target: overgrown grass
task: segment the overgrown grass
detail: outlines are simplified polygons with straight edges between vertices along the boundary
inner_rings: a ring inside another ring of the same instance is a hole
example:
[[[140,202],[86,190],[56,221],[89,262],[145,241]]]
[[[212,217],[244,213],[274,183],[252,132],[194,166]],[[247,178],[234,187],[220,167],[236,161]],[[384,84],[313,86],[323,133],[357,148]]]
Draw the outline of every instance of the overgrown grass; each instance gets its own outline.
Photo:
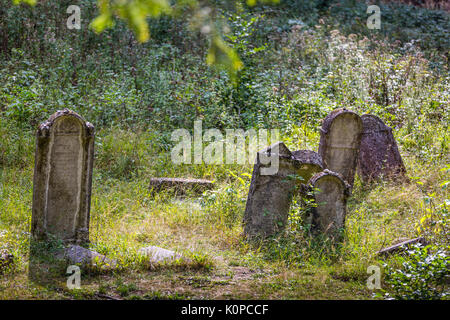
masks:
[[[115,272],[104,273],[88,272],[83,283],[95,294],[103,290],[118,298],[155,297],[146,290],[165,287],[171,279],[199,277],[208,283],[192,289],[191,282],[182,280],[181,291],[170,289],[169,294],[178,294],[184,297],[215,297],[227,288],[233,292],[231,296],[246,298],[246,292],[255,292],[254,298],[371,298],[371,293],[366,287],[368,265],[382,265],[383,261],[375,254],[378,250],[403,238],[411,238],[424,235],[444,246],[448,244],[445,235],[438,237],[440,231],[433,233],[433,226],[421,219],[431,212],[438,214],[437,207],[447,201],[448,193],[443,183],[448,180],[446,158],[424,161],[418,156],[402,152],[411,182],[398,183],[385,181],[365,186],[357,179],[349,205],[344,240],[340,246],[311,239],[297,211],[302,209],[294,205],[291,211],[292,221],[284,233],[263,243],[253,244],[247,243],[242,236],[241,222],[250,180],[251,166],[244,166],[223,172],[223,168],[213,166],[202,172],[189,167],[173,166],[162,152],[155,154],[149,151],[147,142],[148,136],[144,133],[131,133],[113,128],[100,133],[99,139],[103,144],[110,136],[127,138],[109,139],[107,148],[97,148],[99,162],[95,165],[91,213],[91,249],[118,261],[118,267]],[[2,298],[27,297],[40,297],[23,276],[28,267],[32,185],[32,158],[25,168],[3,167],[1,176],[0,213],[1,246],[10,250],[15,258],[15,267],[2,277]],[[148,187],[148,179],[163,162],[174,176],[192,176],[216,179],[216,189],[204,193],[200,198],[190,197],[178,199],[166,193],[152,194]],[[174,250],[184,255],[186,259],[157,267],[151,265],[136,251],[150,244]],[[132,157],[145,166],[146,170],[137,170],[130,178],[119,172],[116,178],[104,168],[113,168],[121,162],[120,156]],[[132,291],[126,284],[114,285],[118,276],[126,283],[140,278],[146,284],[135,283]],[[79,293],[64,291],[63,297],[87,298]],[[233,281],[234,272],[243,273],[243,280]],[[125,141],[134,141],[132,152],[128,153]],[[24,288],[18,291],[10,286],[18,281]],[[64,288],[65,275],[55,275]],[[403,136],[396,136],[402,147]],[[440,216],[445,222],[449,218]]]

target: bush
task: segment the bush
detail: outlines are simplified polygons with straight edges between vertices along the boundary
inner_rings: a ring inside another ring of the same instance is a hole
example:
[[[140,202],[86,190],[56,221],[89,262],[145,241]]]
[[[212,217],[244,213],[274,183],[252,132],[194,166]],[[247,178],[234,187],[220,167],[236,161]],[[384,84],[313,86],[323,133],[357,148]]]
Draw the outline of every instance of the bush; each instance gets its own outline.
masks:
[[[389,286],[389,290],[384,290],[386,299],[405,299],[426,300],[443,299],[448,296],[450,292],[448,287],[449,281],[449,259],[445,250],[429,246],[423,247],[419,246],[415,246],[412,250],[408,250],[406,256],[398,257],[398,261],[402,267],[398,269],[385,264],[385,276],[384,281]]]

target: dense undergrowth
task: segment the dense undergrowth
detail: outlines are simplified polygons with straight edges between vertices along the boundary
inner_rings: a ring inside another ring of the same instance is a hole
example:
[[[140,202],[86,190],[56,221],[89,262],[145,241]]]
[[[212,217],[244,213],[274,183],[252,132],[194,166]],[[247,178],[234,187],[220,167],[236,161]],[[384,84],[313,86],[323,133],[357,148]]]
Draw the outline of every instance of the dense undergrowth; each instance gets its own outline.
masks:
[[[91,246],[99,252],[118,259],[124,271],[111,284],[100,284],[96,290],[134,291],[122,281],[133,281],[133,271],[148,269],[136,255],[137,248],[150,244],[181,250],[192,258],[193,263],[178,266],[180,270],[221,270],[223,266],[212,257],[223,256],[228,265],[271,270],[276,278],[259,285],[255,277],[250,297],[275,298],[328,298],[373,297],[366,287],[368,265],[383,266],[386,281],[377,297],[412,298],[445,298],[448,291],[448,266],[449,110],[450,98],[448,64],[449,45],[449,13],[395,3],[379,3],[382,14],[382,30],[369,30],[366,26],[366,4],[361,1],[282,1],[279,6],[262,6],[254,8],[232,8],[223,1],[216,1],[231,32],[225,37],[239,54],[245,65],[234,86],[226,73],[205,64],[206,39],[186,29],[184,21],[164,17],[150,22],[153,39],[142,46],[135,41],[131,32],[120,24],[99,36],[87,29],[87,22],[95,16],[94,1],[78,1],[83,13],[82,30],[69,30],[65,27],[66,7],[75,1],[43,1],[35,8],[12,6],[9,0],[0,0],[0,247],[13,251],[16,267],[6,273],[4,282],[0,281],[0,298],[60,296],[56,292],[15,291],[9,284],[22,282],[20,275],[26,271],[31,211],[34,135],[37,124],[57,110],[67,107],[79,113],[96,126],[95,160],[91,222]],[[311,239],[305,229],[299,198],[292,208],[289,225],[284,233],[263,244],[254,245],[243,242],[241,224],[252,167],[236,165],[173,165],[170,158],[172,131],[179,128],[193,129],[194,120],[202,119],[204,128],[278,128],[288,148],[318,150],[320,120],[330,111],[340,106],[362,113],[372,113],[382,118],[393,129],[410,178],[409,182],[381,182],[366,186],[357,178],[350,204],[343,244],[336,246]],[[150,176],[179,176],[213,179],[219,186],[191,204],[176,203],[167,194],[151,195],[147,189]],[[374,252],[401,239],[425,236],[431,244],[427,251],[381,260]],[[419,281],[426,274],[432,278],[425,285]],[[244,291],[233,292],[232,297],[246,297]],[[198,297],[195,292],[185,292],[183,297]],[[150,297],[168,298],[154,291]],[[430,261],[430,269],[419,267]]]

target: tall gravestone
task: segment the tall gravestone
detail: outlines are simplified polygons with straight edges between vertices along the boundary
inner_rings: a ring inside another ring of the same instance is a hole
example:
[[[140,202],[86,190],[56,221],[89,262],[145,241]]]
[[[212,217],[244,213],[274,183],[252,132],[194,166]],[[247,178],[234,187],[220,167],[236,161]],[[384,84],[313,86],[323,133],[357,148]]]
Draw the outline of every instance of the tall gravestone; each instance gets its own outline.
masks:
[[[405,176],[406,170],[399,152],[398,147],[392,132],[391,128],[384,124],[382,120],[376,116],[368,114],[361,116],[363,127],[363,131],[358,161],[358,173],[363,181],[368,182],[382,177],[389,178],[401,178]]]
[[[342,231],[345,225],[346,209],[347,199],[350,193],[351,187],[343,178],[340,174],[330,171],[327,169],[315,175],[309,181],[308,186],[312,189],[312,193],[316,206],[311,208],[311,221],[313,234],[324,234],[335,240],[339,240]]]
[[[287,222],[289,211],[293,197],[300,183],[322,169],[320,160],[316,153],[302,150],[295,152],[295,156],[281,141],[259,152],[258,152],[253,171],[244,217],[244,232],[249,238],[256,237],[267,237],[275,234],[283,229]],[[278,157],[278,169],[276,173],[266,175],[262,174],[262,169],[270,165],[262,163],[261,158],[269,155]],[[302,179],[296,179],[301,175]]]
[[[34,240],[44,240],[50,234],[59,239],[69,243],[81,243],[89,241],[89,230],[90,204],[94,150],[94,126],[72,111],[65,109],[55,113],[45,122],[40,125],[36,134],[36,142],[35,161],[31,231]]]
[[[358,114],[344,108],[333,111],[324,119],[320,133],[319,153],[324,163],[325,168],[341,174],[348,183],[352,186],[354,181],[362,133],[362,121]]]

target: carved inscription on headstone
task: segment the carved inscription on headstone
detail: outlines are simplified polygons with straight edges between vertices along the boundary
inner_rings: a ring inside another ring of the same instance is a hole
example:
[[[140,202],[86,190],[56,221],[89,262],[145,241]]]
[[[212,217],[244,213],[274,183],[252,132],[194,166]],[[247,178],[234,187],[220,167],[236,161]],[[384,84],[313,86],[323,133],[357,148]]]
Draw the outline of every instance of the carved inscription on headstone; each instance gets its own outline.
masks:
[[[94,127],[77,114],[65,108],[65,110],[54,113],[48,120],[39,126],[36,136],[36,148],[33,198],[32,234],[35,239],[46,239],[50,234],[59,239],[69,242],[89,242],[89,220],[93,157],[94,137]]]

